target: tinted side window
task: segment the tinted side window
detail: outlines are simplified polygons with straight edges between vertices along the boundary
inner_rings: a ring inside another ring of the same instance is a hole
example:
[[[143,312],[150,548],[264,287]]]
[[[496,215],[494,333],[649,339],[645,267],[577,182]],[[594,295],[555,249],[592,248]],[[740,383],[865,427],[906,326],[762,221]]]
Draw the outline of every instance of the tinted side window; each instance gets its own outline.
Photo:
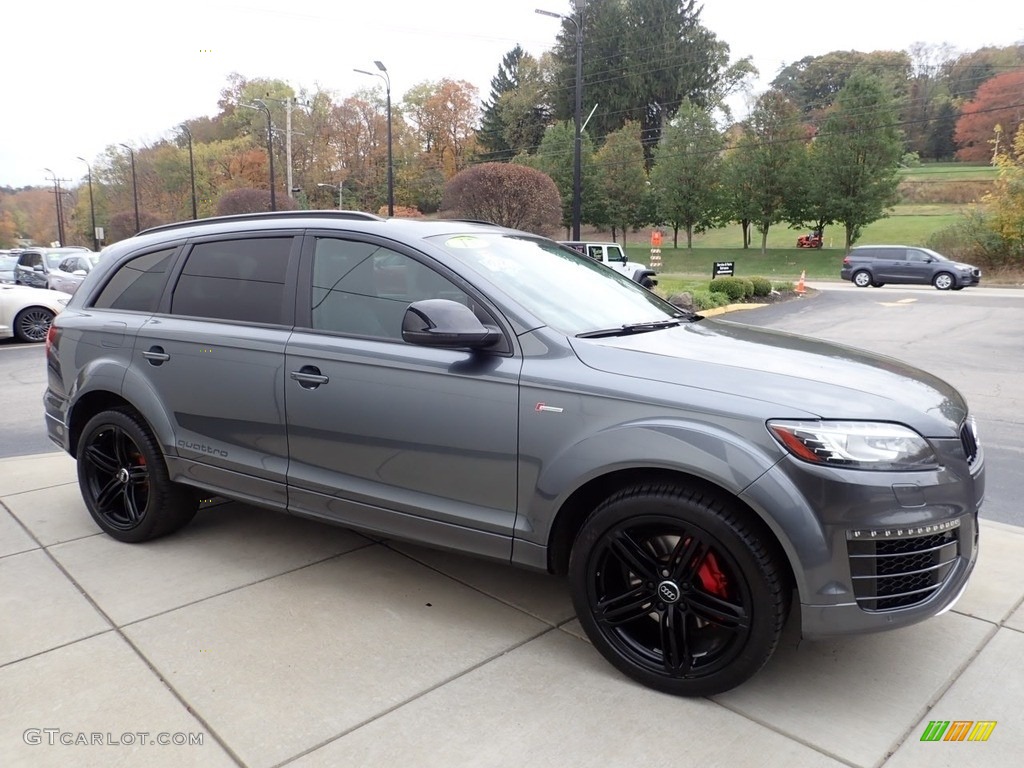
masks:
[[[190,253],[174,290],[171,307],[172,314],[259,323],[278,324],[283,323],[284,288],[292,237],[220,241],[197,244]]]
[[[120,267],[100,293],[92,305],[97,308],[151,312],[156,310],[166,277],[167,270],[176,249],[172,248],[147,254],[131,259]]]
[[[27,254],[22,254],[19,260],[19,264],[32,269],[37,266],[42,266],[43,262],[41,255],[36,253],[25,253]]]
[[[313,328],[351,334],[400,340],[402,319],[406,308],[411,302],[433,298],[444,298],[471,306],[468,296],[446,278],[419,262],[402,254],[372,244],[329,238],[319,238],[314,252],[311,323]]]

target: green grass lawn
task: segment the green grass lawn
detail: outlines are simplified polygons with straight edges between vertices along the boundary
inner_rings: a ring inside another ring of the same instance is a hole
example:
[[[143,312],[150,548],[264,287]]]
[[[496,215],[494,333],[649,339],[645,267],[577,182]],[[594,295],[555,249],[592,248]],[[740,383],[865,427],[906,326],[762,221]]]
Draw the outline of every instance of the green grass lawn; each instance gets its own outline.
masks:
[[[680,233],[680,248],[673,249],[671,231],[666,231],[662,251],[662,273],[667,275],[710,278],[714,261],[735,261],[737,276],[762,276],[772,280],[796,280],[804,270],[808,279],[839,279],[839,271],[845,251],[845,231],[836,225],[825,229],[825,247],[819,250],[795,248],[795,242],[803,230],[793,230],[784,225],[773,226],[769,231],[766,255],[760,253],[760,236],[755,233],[750,249],[742,249],[741,229],[737,224],[695,236],[693,249],[685,249],[685,233]],[[891,215],[867,226],[856,244],[885,244],[926,245],[932,234],[954,223],[961,217],[965,206],[929,204],[897,206]],[[649,230],[628,234],[625,247],[631,260],[646,263],[650,261]]]
[[[990,165],[975,165],[960,163],[930,163],[915,167],[900,169],[899,174],[901,180],[914,181],[960,181],[993,180],[997,175],[997,169]]]

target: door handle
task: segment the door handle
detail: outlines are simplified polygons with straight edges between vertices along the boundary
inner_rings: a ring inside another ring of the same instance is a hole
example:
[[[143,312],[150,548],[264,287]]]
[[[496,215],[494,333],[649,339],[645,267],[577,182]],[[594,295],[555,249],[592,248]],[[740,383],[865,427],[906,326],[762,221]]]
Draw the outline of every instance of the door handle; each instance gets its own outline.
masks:
[[[159,346],[154,346],[141,354],[154,366],[158,366],[170,359],[170,355],[164,352],[163,348]]]
[[[315,366],[307,365],[297,370],[290,373],[291,378],[299,383],[304,389],[315,389],[321,385],[329,382],[329,377],[320,373],[320,369]]]

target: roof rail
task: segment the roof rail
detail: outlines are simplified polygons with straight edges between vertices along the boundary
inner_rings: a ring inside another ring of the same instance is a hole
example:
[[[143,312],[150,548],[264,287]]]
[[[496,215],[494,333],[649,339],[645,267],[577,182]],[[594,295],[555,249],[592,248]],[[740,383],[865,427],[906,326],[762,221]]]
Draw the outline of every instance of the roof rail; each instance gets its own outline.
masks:
[[[503,226],[493,222],[485,220],[466,218],[447,218],[441,220],[459,223],[466,223],[491,226],[496,226],[494,227]]]
[[[380,221],[386,220],[374,214],[359,211],[328,209],[326,210],[298,210],[250,213],[211,217],[193,220],[186,220],[152,227],[139,231],[139,235],[165,231],[193,226],[197,224],[208,224],[237,221],[252,221],[276,219],[290,219],[315,217],[345,220]]]

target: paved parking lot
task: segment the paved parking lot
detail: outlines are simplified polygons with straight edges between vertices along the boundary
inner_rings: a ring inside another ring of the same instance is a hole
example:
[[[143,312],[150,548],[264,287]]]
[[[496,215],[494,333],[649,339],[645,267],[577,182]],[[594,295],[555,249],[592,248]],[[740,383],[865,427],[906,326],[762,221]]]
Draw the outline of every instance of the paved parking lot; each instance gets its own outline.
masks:
[[[403,544],[370,540],[352,532],[232,503],[204,511],[180,534],[143,545],[123,545],[97,532],[79,498],[72,459],[60,454],[0,459],[0,579],[4,621],[0,625],[0,766],[276,766],[580,766],[689,765],[786,766],[1018,766],[1024,735],[1024,696],[1019,661],[1024,651],[1024,530],[983,522],[981,559],[968,591],[954,611],[911,628],[879,635],[823,642],[800,642],[791,622],[776,658],[742,688],[711,699],[685,700],[653,692],[623,678],[583,640],[562,580]],[[988,742],[921,742],[930,720],[997,721]]]

